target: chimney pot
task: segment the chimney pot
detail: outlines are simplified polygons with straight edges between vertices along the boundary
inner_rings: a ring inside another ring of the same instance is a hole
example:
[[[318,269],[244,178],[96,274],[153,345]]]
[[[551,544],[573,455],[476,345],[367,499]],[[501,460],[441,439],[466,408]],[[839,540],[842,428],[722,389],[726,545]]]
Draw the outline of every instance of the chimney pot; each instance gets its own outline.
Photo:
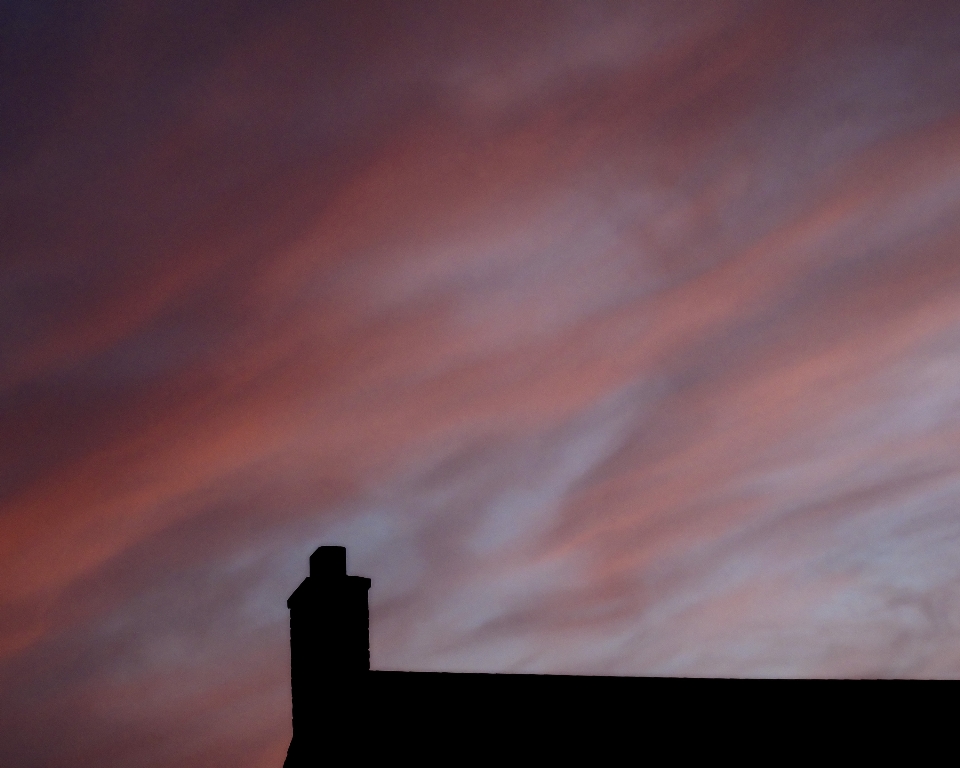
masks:
[[[310,556],[310,577],[325,579],[330,578],[340,578],[346,576],[346,548],[341,546],[321,546]]]

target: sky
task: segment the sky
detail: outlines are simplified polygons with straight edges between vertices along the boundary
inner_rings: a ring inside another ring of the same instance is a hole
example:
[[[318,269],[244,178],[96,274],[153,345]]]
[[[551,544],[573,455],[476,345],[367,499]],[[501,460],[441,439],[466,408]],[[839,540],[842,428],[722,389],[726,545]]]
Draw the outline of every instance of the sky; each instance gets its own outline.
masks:
[[[369,577],[373,669],[715,677],[960,678],[960,7],[954,1],[796,0],[317,2],[313,0],[2,0],[0,17],[0,765],[15,767],[279,767],[291,736],[287,597],[307,574],[307,556],[321,543],[347,546],[349,573]]]

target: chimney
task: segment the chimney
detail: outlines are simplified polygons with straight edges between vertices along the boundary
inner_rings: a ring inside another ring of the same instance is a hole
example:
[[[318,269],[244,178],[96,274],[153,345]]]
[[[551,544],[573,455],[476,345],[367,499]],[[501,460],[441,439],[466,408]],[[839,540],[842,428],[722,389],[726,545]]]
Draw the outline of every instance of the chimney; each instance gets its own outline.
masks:
[[[320,546],[309,558],[310,578],[334,580],[346,576],[346,548],[338,546]]]
[[[352,718],[370,667],[368,594],[371,579],[346,575],[346,548],[338,546],[321,546],[310,557],[310,574],[286,601],[290,612],[291,678],[293,717],[293,738],[284,768],[296,768],[301,765],[313,765],[324,753],[324,744]]]

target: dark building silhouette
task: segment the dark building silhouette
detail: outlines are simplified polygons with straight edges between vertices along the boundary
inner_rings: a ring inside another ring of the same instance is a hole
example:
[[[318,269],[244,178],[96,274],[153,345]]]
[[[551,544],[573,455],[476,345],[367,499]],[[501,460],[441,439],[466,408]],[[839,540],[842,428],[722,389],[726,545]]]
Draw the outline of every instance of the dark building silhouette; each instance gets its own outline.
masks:
[[[287,600],[290,612],[291,674],[293,725],[294,734],[284,768],[313,765],[322,758],[324,737],[348,726],[354,708],[359,702],[363,680],[370,669],[368,592],[372,583],[369,578],[346,575],[346,549],[338,546],[321,546],[310,556],[310,574]]]
[[[732,684],[749,686],[752,697],[763,681],[745,681],[524,674],[500,674],[370,671],[368,594],[372,580],[346,574],[346,550],[342,547],[322,546],[310,557],[310,574],[289,598],[293,735],[283,768],[311,768],[368,763],[386,750],[390,760],[402,758],[457,764],[478,750],[505,762],[540,759],[549,742],[560,752],[575,744],[594,753],[605,748],[637,748],[639,731],[671,721],[677,713],[700,718],[727,706]]]

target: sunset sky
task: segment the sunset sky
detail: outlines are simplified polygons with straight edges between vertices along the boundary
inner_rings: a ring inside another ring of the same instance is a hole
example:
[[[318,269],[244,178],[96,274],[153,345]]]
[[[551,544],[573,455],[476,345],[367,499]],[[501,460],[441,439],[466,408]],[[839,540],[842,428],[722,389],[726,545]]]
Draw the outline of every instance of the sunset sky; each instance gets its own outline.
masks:
[[[371,655],[374,669],[718,677],[960,677],[960,3],[896,0],[423,1],[10,0],[0,3],[0,765],[16,768],[279,768],[291,735],[287,598],[307,573],[307,556],[321,543],[347,546],[349,572],[371,578]]]

